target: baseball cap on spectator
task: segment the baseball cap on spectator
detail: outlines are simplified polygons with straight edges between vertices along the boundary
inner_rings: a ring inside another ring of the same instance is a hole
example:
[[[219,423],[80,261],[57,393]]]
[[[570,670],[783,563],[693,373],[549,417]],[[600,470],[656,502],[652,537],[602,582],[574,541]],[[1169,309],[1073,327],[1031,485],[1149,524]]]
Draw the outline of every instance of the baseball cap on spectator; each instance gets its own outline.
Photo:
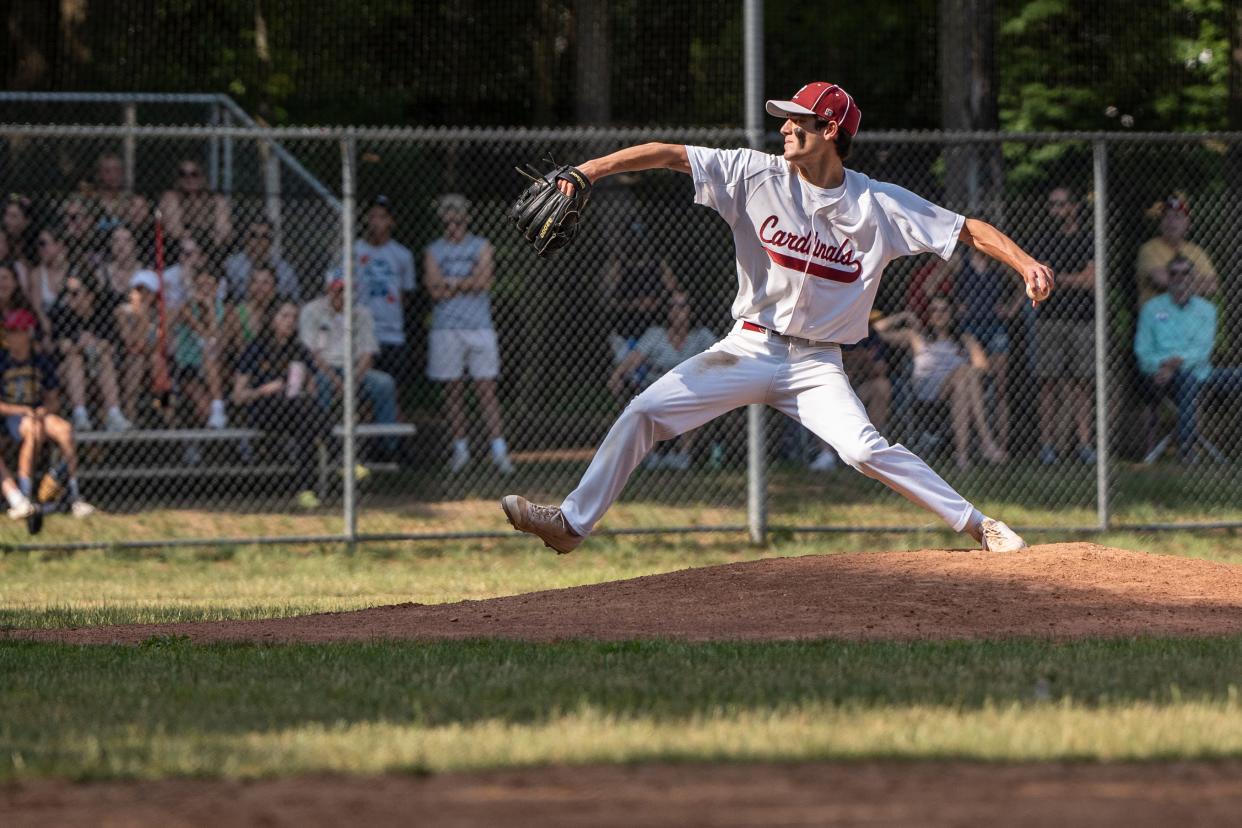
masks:
[[[330,291],[343,289],[345,284],[344,280],[343,269],[338,266],[327,271],[325,275],[325,286]]]
[[[130,288],[144,288],[154,294],[159,292],[159,280],[157,276],[153,271],[147,270],[139,270],[131,277],[130,284]]]
[[[392,211],[391,200],[386,195],[378,194],[372,198],[368,205],[368,209],[374,207],[382,207],[392,215]]]
[[[1187,215],[1189,214],[1189,208],[1187,199],[1182,194],[1174,193],[1165,198],[1161,205],[1161,212],[1177,211]]]
[[[13,308],[6,312],[3,318],[3,326],[5,330],[13,331],[30,330],[34,329],[37,324],[36,318],[30,310],[22,308]]]
[[[437,201],[437,214],[442,218],[448,214],[460,214],[464,215],[468,213],[470,208],[470,202],[464,195],[457,193],[451,193],[441,196]]]
[[[822,120],[836,120],[840,127],[852,136],[856,135],[860,124],[861,113],[851,95],[838,85],[825,82],[813,82],[804,86],[789,100],[767,100],[766,111],[771,115],[777,117],[801,116],[812,115]]]

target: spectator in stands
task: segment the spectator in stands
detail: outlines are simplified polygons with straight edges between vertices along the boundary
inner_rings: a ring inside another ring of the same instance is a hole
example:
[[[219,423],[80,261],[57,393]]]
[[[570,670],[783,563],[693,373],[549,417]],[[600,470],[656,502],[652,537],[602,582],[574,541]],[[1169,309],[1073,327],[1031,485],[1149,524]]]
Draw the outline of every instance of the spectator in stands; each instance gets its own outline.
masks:
[[[1203,283],[1196,278],[1194,263],[1188,256],[1177,255],[1167,265],[1167,274],[1161,274],[1155,283],[1167,285],[1168,290],[1150,299],[1140,310],[1134,349],[1144,382],[1144,395],[1149,403],[1145,417],[1147,451],[1151,450],[1155,442],[1155,413],[1157,404],[1167,397],[1173,400],[1178,410],[1176,433],[1182,459],[1192,463],[1196,460],[1197,422],[1200,394],[1209,385],[1234,394],[1242,387],[1242,374],[1236,369],[1212,369],[1211,358],[1216,332],[1217,314],[1215,305],[1194,293],[1194,285]]]
[[[1091,225],[1082,220],[1080,204],[1068,187],[1056,187],[1048,195],[1047,208],[1053,227],[1032,245],[1034,254],[1054,269],[1057,287],[1050,299],[1038,307],[1035,324],[1036,370],[1040,383],[1039,402],[1040,462],[1046,465],[1058,462],[1062,426],[1072,421],[1077,442],[1077,458],[1088,465],[1097,461],[1091,441],[1092,424],[1090,394],[1094,373],[1094,284],[1095,280],[1094,239]]]
[[[218,250],[227,249],[233,234],[231,207],[227,196],[210,191],[201,163],[192,159],[183,159],[177,164],[175,185],[161,196],[159,205],[168,235],[173,238],[181,238],[187,233],[194,233]]]
[[[92,221],[90,206],[82,195],[71,195],[62,202],[58,210],[59,227],[71,261],[85,272],[94,272],[103,264],[103,256],[99,246],[99,238]]]
[[[37,323],[35,315],[28,309],[12,309],[3,316],[6,349],[0,352],[0,414],[5,415],[7,432],[11,439],[19,442],[18,467],[18,485],[23,495],[30,499],[32,492],[32,480],[37,453],[45,440],[50,439],[58,446],[68,469],[68,497],[74,517],[86,517],[96,510],[81,498],[77,478],[77,456],[73,430],[68,422],[56,414],[58,387],[55,369],[46,355],[35,353],[33,349],[33,336]]]
[[[7,233],[0,228],[0,265],[8,268],[12,273],[17,285],[23,289],[29,282],[29,270],[24,263],[13,255],[13,248]]]
[[[854,345],[842,347],[842,363],[851,385],[867,412],[869,418],[878,431],[886,431],[890,419],[893,389],[889,374],[890,355],[887,346],[875,332],[874,323],[885,315],[880,311],[874,310],[870,313],[868,336]],[[830,447],[824,446],[809,467],[815,471],[827,471],[836,468],[838,459]]]
[[[97,227],[106,233],[119,224],[124,224],[131,228],[145,228],[151,223],[151,204],[146,197],[134,193],[126,188],[124,163],[120,156],[112,152],[103,152],[96,160],[92,192],[96,215]]]
[[[231,346],[226,337],[232,326],[229,307],[219,296],[217,277],[208,267],[194,273],[191,291],[172,323],[173,350],[178,386],[191,403],[199,419],[210,429],[224,429],[228,423],[223,397],[223,373],[222,358]]]
[[[242,351],[263,333],[268,322],[277,308],[279,297],[275,273],[268,267],[262,266],[255,269],[251,274],[245,301],[237,305],[231,315],[233,329],[230,334],[230,340],[235,348]]]
[[[178,240],[175,253],[176,259],[174,263],[165,269],[162,281],[162,293],[166,315],[170,318],[175,317],[185,301],[191,289],[194,274],[208,266],[208,262],[204,244],[195,234],[190,233],[183,236]]]
[[[984,349],[993,383],[993,403],[997,441],[1002,448],[1008,448],[1009,434],[1008,367],[1010,345],[1009,322],[1020,312],[1025,299],[1024,291],[1014,289],[1010,275],[1003,266],[972,247],[962,258],[951,297],[956,305],[962,331],[972,336]]]
[[[691,327],[691,309],[688,295],[680,290],[672,294],[667,310],[666,324],[649,327],[640,338],[635,348],[614,369],[608,381],[608,388],[617,398],[625,400],[649,386],[670,370],[691,357],[710,348],[718,338],[707,327]],[[643,464],[648,468],[689,469],[696,429],[681,435],[677,440],[675,449],[666,454],[655,450]],[[640,366],[646,367],[640,387],[627,386],[627,378],[632,377]]]
[[[326,411],[335,412],[342,398],[346,348],[344,317],[344,284],[341,269],[337,268],[328,273],[326,294],[306,304],[301,310],[299,321],[299,338],[310,354],[321,406]],[[372,368],[379,349],[370,312],[363,304],[357,302],[353,308],[355,375],[360,398],[371,403],[377,423],[390,424],[396,421],[395,383],[390,375]],[[390,457],[396,450],[396,439],[387,438],[381,444]]]
[[[1190,223],[1188,202],[1182,194],[1171,194],[1154,209],[1160,220],[1158,235],[1144,243],[1139,249],[1136,264],[1140,308],[1155,296],[1168,290],[1167,268],[1174,257],[1179,255],[1188,259],[1194,267],[1194,280],[1190,287],[1193,294],[1210,298],[1215,296],[1219,287],[1216,269],[1207,253],[1199,246],[1187,239]]]
[[[118,334],[114,316],[99,311],[95,291],[90,282],[72,273],[67,278],[58,298],[50,310],[53,336],[60,359],[59,376],[66,389],[72,406],[72,420],[76,431],[88,431],[93,428],[88,409],[89,385],[94,383],[105,407],[105,428],[110,431],[127,431],[133,426],[121,411],[115,362]]]
[[[33,216],[33,206],[31,200],[26,196],[14,193],[7,197],[4,207],[2,225],[9,242],[9,258],[22,264],[22,270],[28,270],[37,258],[35,247],[35,233],[32,222]]]
[[[262,267],[270,269],[275,273],[279,292],[283,296],[298,301],[301,294],[298,276],[290,264],[282,258],[273,256],[273,227],[267,220],[257,220],[249,225],[241,250],[228,257],[225,264],[227,283],[222,287],[231,301],[240,302],[246,297],[252,272],[257,268]]]
[[[492,245],[486,238],[467,232],[470,205],[463,195],[447,194],[439,200],[438,214],[444,228],[442,236],[427,246],[424,257],[424,283],[434,304],[429,339],[428,378],[446,384],[446,407],[453,440],[450,473],[457,473],[464,469],[470,458],[466,427],[464,378],[468,370],[489,435],[492,464],[502,474],[510,474],[513,470],[503,433],[501,409],[496,394],[496,382],[500,369],[498,345],[491,315],[490,292],[494,277]]]
[[[911,274],[906,286],[904,308],[916,314],[921,324],[928,325],[931,300],[937,297],[951,295],[954,287],[955,275],[960,269],[960,257],[956,253],[948,262],[938,257],[931,257],[916,266]]]
[[[68,258],[68,251],[57,228],[50,226],[41,229],[37,237],[38,263],[29,273],[28,296],[39,320],[41,329],[48,332],[52,329],[49,316],[51,309],[61,294],[70,276],[75,275]]]
[[[358,281],[358,296],[371,312],[375,325],[375,331],[380,350],[375,367],[391,375],[400,385],[408,382],[412,376],[410,356],[406,349],[405,310],[408,298],[416,288],[415,266],[412,251],[392,238],[395,222],[390,201],[386,196],[380,195],[374,198],[363,217],[364,234],[355,244],[356,270]]]
[[[13,268],[13,262],[8,264],[0,263],[0,320],[9,310],[22,309],[35,313],[35,309],[19,282],[16,272]],[[36,331],[36,342],[47,339],[47,328]],[[0,338],[0,348],[5,347],[4,341]],[[37,323],[39,318],[36,313]]]
[[[911,350],[914,364],[912,382],[915,399],[921,404],[920,420],[929,419],[941,404],[947,405],[952,426],[956,465],[962,470],[971,467],[970,441],[972,430],[977,436],[983,458],[992,464],[1008,460],[1004,450],[995,443],[982,401],[981,376],[988,371],[988,357],[974,336],[960,332],[954,318],[954,308],[947,297],[936,297],[929,305],[930,323],[924,329],[915,313],[906,311],[875,321],[874,329],[884,341]]]
[[[318,504],[314,489],[315,479],[315,441],[329,434],[330,424],[326,413],[315,401],[311,390],[313,357],[298,337],[299,309],[295,302],[284,300],[278,303],[261,333],[242,353],[234,379],[231,400],[249,427],[291,437],[291,454],[299,471],[300,505]]]
[[[140,258],[134,235],[128,226],[123,224],[115,226],[109,236],[108,259],[99,269],[97,275],[99,286],[98,297],[105,304],[117,305],[122,303],[131,295],[134,276],[142,271],[150,272]]]
[[[131,277],[131,286],[125,301],[115,306],[114,317],[119,337],[123,396],[121,406],[128,421],[135,422],[138,404],[145,391],[149,393],[153,387],[153,378],[159,338],[159,322],[157,302],[158,280],[153,272],[141,269]],[[110,300],[103,299],[104,308],[108,306]],[[97,294],[96,302],[102,301]]]
[[[675,274],[665,259],[654,251],[647,237],[647,226],[637,218],[631,224],[628,233],[622,238],[618,250],[609,258],[602,280],[603,298],[612,321],[608,337],[614,364],[620,363],[637,345],[639,339],[648,328],[659,323],[672,293],[682,289]],[[634,383],[641,383],[642,376],[631,378]]]

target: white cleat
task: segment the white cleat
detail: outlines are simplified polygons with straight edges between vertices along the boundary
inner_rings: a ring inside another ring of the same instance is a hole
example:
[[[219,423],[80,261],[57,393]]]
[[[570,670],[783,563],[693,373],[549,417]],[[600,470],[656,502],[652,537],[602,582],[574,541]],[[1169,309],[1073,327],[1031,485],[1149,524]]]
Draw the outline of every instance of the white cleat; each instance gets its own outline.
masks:
[[[1015,552],[1028,547],[1025,541],[1015,532],[1002,521],[989,518],[984,518],[981,524],[982,534],[982,547],[984,551],[1004,553]]]
[[[577,548],[583,540],[583,536],[577,534],[568,526],[559,507],[532,504],[523,497],[516,495],[508,495],[502,498],[501,505],[510,523],[515,529],[535,535],[559,554],[567,554]]]

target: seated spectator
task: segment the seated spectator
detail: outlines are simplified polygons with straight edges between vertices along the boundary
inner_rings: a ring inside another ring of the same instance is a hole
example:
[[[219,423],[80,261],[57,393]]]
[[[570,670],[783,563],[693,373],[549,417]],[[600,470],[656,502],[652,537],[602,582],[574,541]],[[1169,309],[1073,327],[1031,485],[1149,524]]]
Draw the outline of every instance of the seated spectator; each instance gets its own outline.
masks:
[[[136,422],[137,407],[145,389],[152,390],[159,337],[158,294],[158,279],[152,271],[142,270],[131,276],[131,288],[125,301],[115,307],[114,316],[119,339],[123,397],[122,407],[126,420]]]
[[[159,204],[168,235],[173,238],[181,238],[188,233],[194,233],[218,250],[227,249],[233,234],[231,205],[227,196],[210,191],[201,163],[192,159],[183,159],[177,164],[175,185],[162,195]]]
[[[127,299],[132,289],[133,279],[136,274],[147,269],[140,257],[135,238],[130,228],[126,225],[117,225],[108,236],[108,250],[106,259],[97,272],[98,288],[98,297],[103,303],[115,305],[122,303]]]
[[[6,263],[0,262],[0,320],[9,310],[22,309],[35,313],[35,309],[19,282],[18,277],[14,269],[14,263]],[[47,335],[47,329],[42,327],[36,313],[36,320],[38,327],[36,334],[36,342],[46,345]],[[6,347],[4,340],[0,337],[0,348]]]
[[[23,287],[29,283],[29,270],[24,262],[16,256],[12,243],[6,231],[0,228],[0,266],[4,266],[10,269],[19,287]]]
[[[105,428],[110,431],[127,431],[133,426],[121,411],[115,363],[118,335],[115,317],[99,309],[93,285],[76,275],[70,275],[50,313],[53,336],[60,359],[59,375],[66,389],[72,406],[72,420],[76,431],[87,431],[93,428],[88,409],[89,385],[94,383],[105,407]]]
[[[182,394],[190,400],[199,419],[210,429],[224,429],[228,423],[223,397],[222,356],[231,348],[226,336],[232,325],[228,305],[219,297],[217,277],[205,267],[194,274],[191,291],[172,323],[173,353],[178,385]]]
[[[1025,302],[1024,291],[1014,288],[1010,274],[1003,265],[972,247],[962,259],[951,296],[956,306],[962,332],[971,335],[984,349],[993,383],[993,401],[997,441],[1002,448],[1008,448],[1009,436],[1008,367],[1010,345],[1009,322],[1019,314]]]
[[[151,219],[151,205],[148,199],[127,189],[125,185],[125,172],[122,158],[115,153],[106,152],[97,157],[91,191],[100,228],[106,232],[119,223],[134,228],[143,228],[149,224]]]
[[[70,276],[74,274],[67,253],[67,248],[60,235],[60,231],[54,227],[50,226],[42,229],[37,236],[38,264],[30,270],[27,295],[40,321],[41,329],[47,331],[51,330],[49,314],[62,292]]]
[[[233,327],[231,334],[231,342],[241,352],[264,332],[264,327],[279,305],[276,278],[274,273],[267,265],[254,269],[251,274],[248,291],[244,301],[236,306],[232,315]]]
[[[628,397],[648,387],[670,370],[686,360],[710,348],[718,338],[706,327],[690,327],[691,313],[689,299],[686,293],[678,291],[671,295],[665,324],[650,327],[643,333],[634,349],[614,369],[608,381],[608,388],[617,397]],[[645,462],[646,468],[667,468],[684,471],[689,468],[696,429],[678,436],[676,448],[668,453],[653,451]],[[632,377],[641,366],[645,369],[640,387],[627,387],[627,378]]]
[[[162,293],[166,317],[175,317],[189,294],[193,275],[208,265],[204,246],[198,237],[191,233],[180,238],[176,246],[176,262],[165,270],[162,281]]]
[[[1168,266],[1166,276],[1160,276],[1157,283],[1167,283],[1168,291],[1152,298],[1140,310],[1134,349],[1144,382],[1144,394],[1149,403],[1145,421],[1148,452],[1155,443],[1154,426],[1156,404],[1167,397],[1171,397],[1178,409],[1176,433],[1182,459],[1189,462],[1196,460],[1198,402],[1202,391],[1210,385],[1235,393],[1242,385],[1242,373],[1235,369],[1213,369],[1210,360],[1216,334],[1217,311],[1213,303],[1193,293],[1193,285],[1201,283],[1196,280],[1192,261],[1186,256],[1175,256]]]
[[[306,304],[301,310],[299,321],[299,338],[310,354],[314,369],[316,388],[324,411],[335,412],[342,398],[345,360],[344,285],[340,269],[328,273],[326,294]],[[370,312],[362,304],[354,304],[353,323],[355,358],[355,376],[360,397],[370,402],[377,423],[390,424],[396,421],[396,405],[395,384],[391,376],[372,368],[378,348]],[[395,453],[395,439],[386,438],[382,444],[386,454]]]
[[[842,347],[842,364],[855,394],[863,404],[872,423],[878,431],[886,431],[891,414],[893,388],[889,376],[889,367],[890,356],[886,345],[874,331],[874,322],[885,315],[880,311],[872,309],[868,321],[868,336],[854,345]],[[834,471],[839,466],[839,459],[834,450],[816,438],[821,448],[817,456],[807,465],[810,470],[819,472]]]
[[[979,439],[982,455],[987,462],[997,463],[1007,461],[1007,455],[995,442],[983,407],[980,377],[988,368],[988,359],[983,349],[971,335],[959,333],[954,322],[953,307],[946,297],[938,297],[929,304],[930,324],[925,330],[913,312],[905,311],[877,321],[874,329],[884,341],[911,349],[914,365],[912,382],[915,398],[927,411],[947,403],[954,434],[955,462],[960,470],[971,467],[970,442],[972,426]]]
[[[241,249],[226,259],[225,267],[227,280],[221,290],[233,302],[243,301],[246,297],[252,272],[260,267],[272,270],[275,274],[279,293],[283,296],[298,301],[301,295],[297,274],[289,263],[282,258],[273,256],[273,228],[269,222],[262,220],[250,223]]]
[[[5,202],[1,223],[8,240],[10,248],[8,258],[21,263],[23,269],[28,270],[36,259],[35,242],[35,233],[32,225],[33,215],[33,206],[31,200],[26,196],[14,193],[9,195]],[[23,282],[23,288],[28,283]]]
[[[95,272],[103,263],[104,257],[99,244],[100,235],[96,230],[92,217],[91,206],[82,195],[71,195],[61,204],[58,212],[59,228],[70,259],[85,272]]]
[[[947,261],[938,257],[930,257],[925,261],[917,265],[911,274],[907,283],[903,307],[916,314],[921,325],[927,325],[930,320],[930,304],[935,297],[951,295],[954,285],[954,275],[958,269],[959,257],[956,255]]]
[[[1189,259],[1194,268],[1195,277],[1190,287],[1192,294],[1210,298],[1216,295],[1219,285],[1216,269],[1207,253],[1199,246],[1186,238],[1190,229],[1189,205],[1185,197],[1179,194],[1172,194],[1155,208],[1160,220],[1158,235],[1144,243],[1139,249],[1136,264],[1140,308],[1155,296],[1168,290],[1167,269],[1173,258],[1179,255]]]
[[[617,251],[609,258],[601,282],[603,298],[612,322],[608,338],[615,364],[620,362],[636,347],[638,340],[648,328],[659,323],[671,293],[681,289],[675,274],[665,259],[653,250],[646,225],[642,221],[636,220],[631,223],[629,231],[622,239]],[[640,382],[642,377],[635,377],[634,382]]]
[[[231,401],[249,427],[288,436],[292,441],[292,454],[299,469],[299,504],[318,503],[314,491],[316,466],[311,460],[315,455],[315,441],[329,434],[330,424],[326,413],[313,399],[311,384],[312,355],[298,338],[299,310],[294,302],[286,300],[279,303],[269,318],[270,324],[243,351],[234,379]]]
[[[31,496],[35,460],[45,440],[50,439],[58,446],[68,469],[68,498],[74,517],[86,517],[96,510],[81,498],[77,478],[77,456],[73,430],[68,422],[56,414],[58,385],[55,370],[47,356],[33,352],[33,335],[37,322],[33,313],[25,308],[7,311],[3,319],[7,349],[0,351],[0,413],[5,416],[7,434],[15,441],[19,441],[18,467],[18,486],[28,500]]]

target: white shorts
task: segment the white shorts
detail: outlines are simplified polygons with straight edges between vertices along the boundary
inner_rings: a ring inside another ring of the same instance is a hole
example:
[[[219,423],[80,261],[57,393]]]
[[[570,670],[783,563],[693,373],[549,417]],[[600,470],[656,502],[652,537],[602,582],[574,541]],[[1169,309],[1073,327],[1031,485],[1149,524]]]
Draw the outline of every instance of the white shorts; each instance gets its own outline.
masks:
[[[500,367],[497,339],[493,329],[447,329],[430,331],[429,339],[427,376],[434,381],[449,381],[462,379],[468,367],[469,376],[477,380],[489,380],[498,378]]]

